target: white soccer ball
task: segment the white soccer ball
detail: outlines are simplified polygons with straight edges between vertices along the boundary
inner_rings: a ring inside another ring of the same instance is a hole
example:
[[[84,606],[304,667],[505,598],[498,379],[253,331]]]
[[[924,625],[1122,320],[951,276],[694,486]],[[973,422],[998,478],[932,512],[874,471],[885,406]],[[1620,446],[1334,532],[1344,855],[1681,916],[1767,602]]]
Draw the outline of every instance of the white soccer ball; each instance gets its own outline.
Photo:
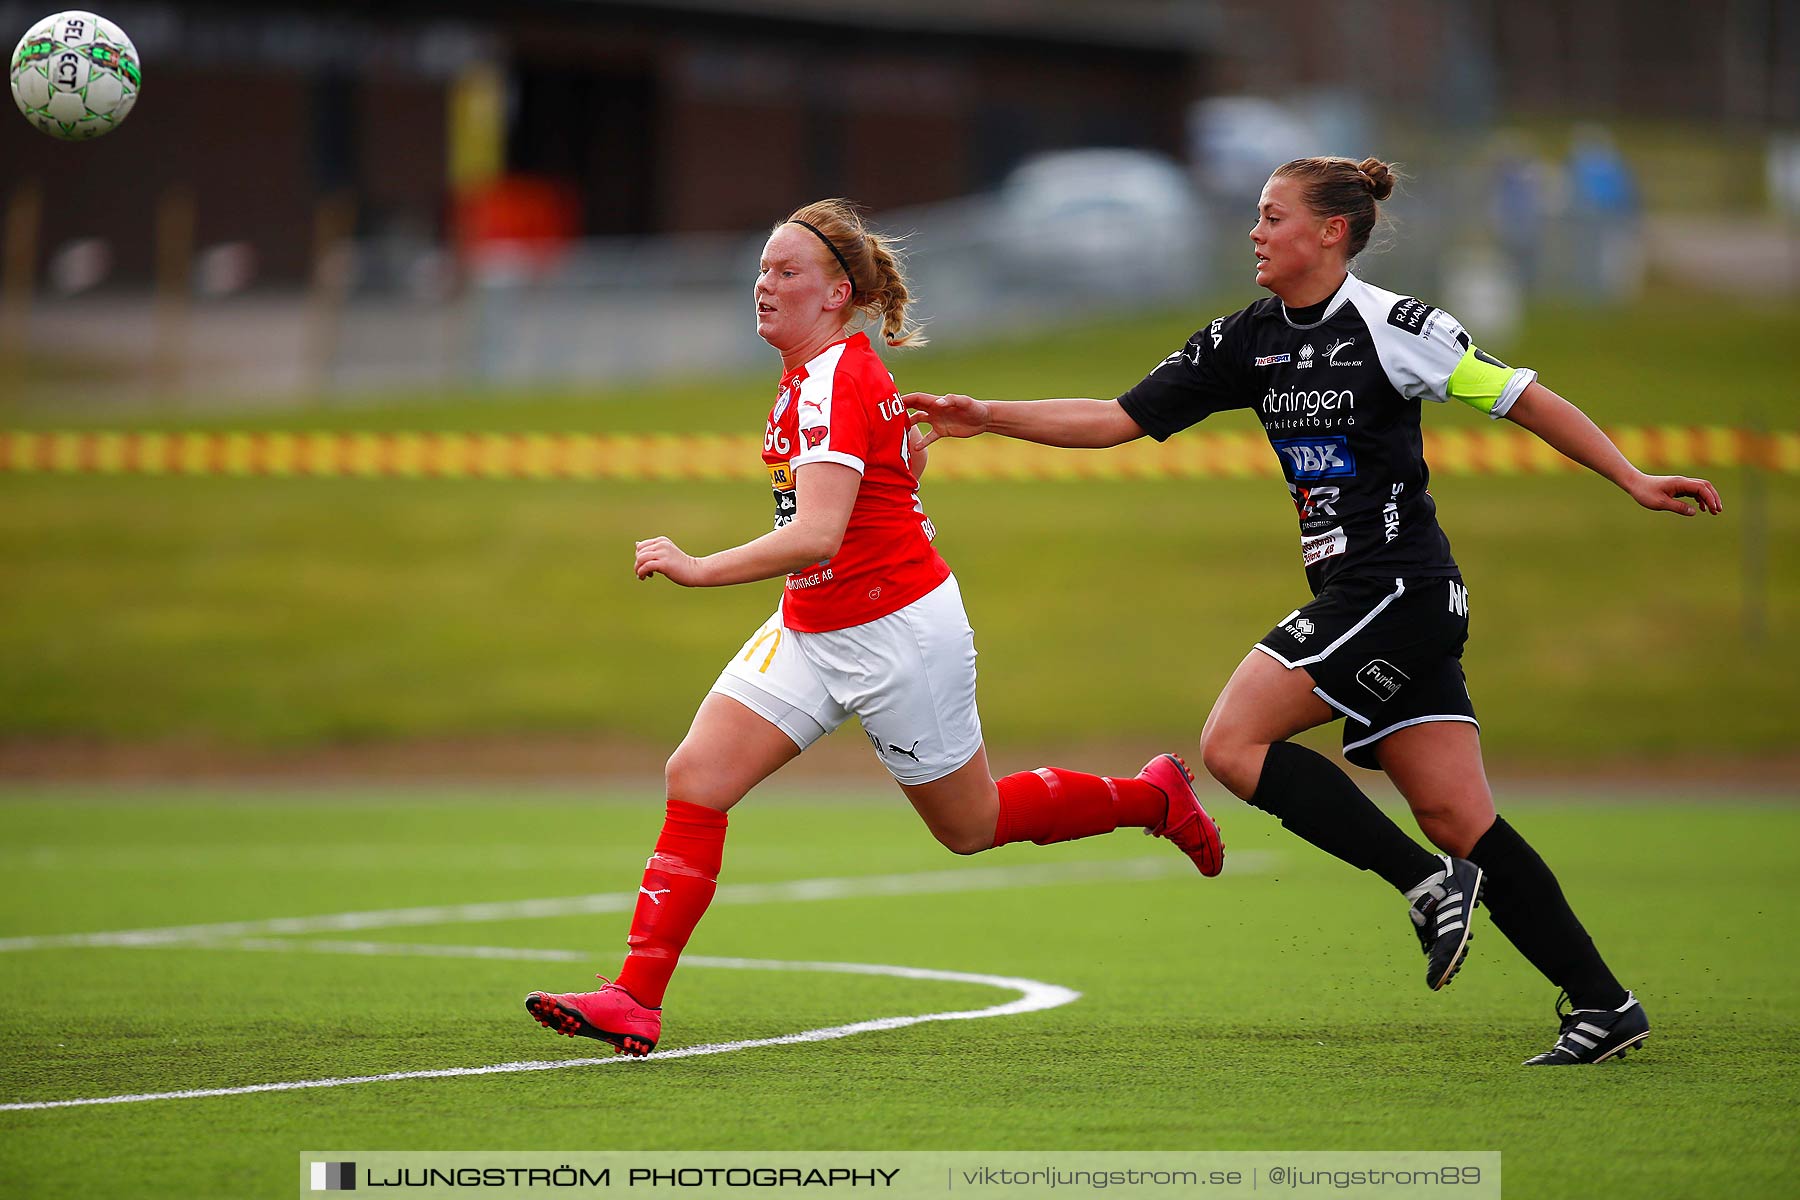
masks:
[[[38,21],[19,43],[12,56],[10,74],[13,98],[28,121],[42,132],[63,140],[87,140],[108,132],[124,120],[137,100],[140,82],[138,55],[129,38],[114,24],[90,12],[71,9]]]

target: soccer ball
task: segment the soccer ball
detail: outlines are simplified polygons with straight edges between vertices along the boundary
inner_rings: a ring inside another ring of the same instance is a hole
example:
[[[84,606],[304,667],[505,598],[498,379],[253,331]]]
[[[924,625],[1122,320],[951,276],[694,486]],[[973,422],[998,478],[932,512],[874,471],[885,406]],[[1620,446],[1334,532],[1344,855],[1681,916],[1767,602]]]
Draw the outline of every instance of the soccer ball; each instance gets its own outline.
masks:
[[[137,53],[130,40],[116,25],[88,11],[70,10],[40,20],[19,43],[12,56],[10,72],[12,94],[22,114],[40,131],[63,140],[86,140],[109,132],[125,119],[135,103],[141,83]]]

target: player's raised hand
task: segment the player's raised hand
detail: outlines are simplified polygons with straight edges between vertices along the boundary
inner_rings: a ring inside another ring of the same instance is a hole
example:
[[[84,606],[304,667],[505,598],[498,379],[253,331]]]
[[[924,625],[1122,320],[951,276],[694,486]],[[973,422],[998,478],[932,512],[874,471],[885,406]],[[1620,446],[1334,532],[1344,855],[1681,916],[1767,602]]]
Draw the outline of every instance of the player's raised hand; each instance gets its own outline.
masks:
[[[636,543],[635,572],[638,580],[645,580],[659,573],[680,586],[695,586],[699,583],[700,569],[698,560],[682,551],[670,538],[660,536]]]
[[[1689,498],[1696,502],[1700,510],[1715,515],[1722,513],[1722,501],[1715,486],[1708,480],[1676,476],[1644,476],[1640,478],[1629,494],[1646,509],[1674,512],[1686,516],[1696,515],[1696,506],[1687,502]]]
[[[902,398],[906,406],[914,414],[910,419],[914,427],[926,425],[921,446],[927,446],[942,437],[974,437],[987,431],[990,418],[990,406],[969,396],[957,394],[937,395],[926,393],[911,393]]]

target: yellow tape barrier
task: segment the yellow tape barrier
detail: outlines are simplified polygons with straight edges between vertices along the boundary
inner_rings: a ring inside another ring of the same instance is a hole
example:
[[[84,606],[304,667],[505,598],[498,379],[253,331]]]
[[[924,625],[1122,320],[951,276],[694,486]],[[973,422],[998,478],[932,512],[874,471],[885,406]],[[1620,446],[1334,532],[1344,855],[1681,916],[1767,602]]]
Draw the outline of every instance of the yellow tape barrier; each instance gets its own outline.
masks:
[[[752,436],[445,433],[0,431],[0,473],[510,480],[729,481],[765,479],[760,441]],[[1278,476],[1278,463],[1264,439],[1248,433],[1186,434],[1161,445],[1145,439],[1108,451],[1069,451],[991,437],[943,445],[929,468],[934,479],[993,481],[1158,480]],[[1756,466],[1781,473],[1800,473],[1800,432],[1760,433],[1730,428],[1646,427],[1612,429],[1611,435],[1630,460],[1647,470],[1678,471]],[[1437,474],[1529,474],[1580,470],[1535,437],[1503,430],[1425,432],[1425,457]]]

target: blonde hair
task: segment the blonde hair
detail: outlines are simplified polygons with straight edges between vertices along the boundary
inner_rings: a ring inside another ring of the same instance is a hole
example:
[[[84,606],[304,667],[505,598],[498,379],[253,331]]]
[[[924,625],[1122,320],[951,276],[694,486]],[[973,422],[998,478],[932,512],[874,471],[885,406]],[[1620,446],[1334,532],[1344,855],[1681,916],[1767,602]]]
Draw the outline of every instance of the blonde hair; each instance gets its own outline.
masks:
[[[1347,219],[1349,236],[1346,259],[1355,258],[1366,246],[1380,215],[1378,202],[1387,200],[1392,194],[1401,175],[1389,164],[1371,157],[1358,161],[1342,157],[1310,157],[1289,161],[1274,171],[1272,178],[1292,178],[1301,182],[1304,204],[1320,219],[1343,215]]]
[[[916,324],[909,324],[906,312],[912,300],[895,238],[886,237],[867,228],[855,203],[844,199],[825,199],[802,206],[775,227],[800,222],[830,244],[819,248],[832,267],[845,271],[852,286],[851,309],[878,323],[883,339],[891,347],[906,348],[924,345],[927,341]]]

